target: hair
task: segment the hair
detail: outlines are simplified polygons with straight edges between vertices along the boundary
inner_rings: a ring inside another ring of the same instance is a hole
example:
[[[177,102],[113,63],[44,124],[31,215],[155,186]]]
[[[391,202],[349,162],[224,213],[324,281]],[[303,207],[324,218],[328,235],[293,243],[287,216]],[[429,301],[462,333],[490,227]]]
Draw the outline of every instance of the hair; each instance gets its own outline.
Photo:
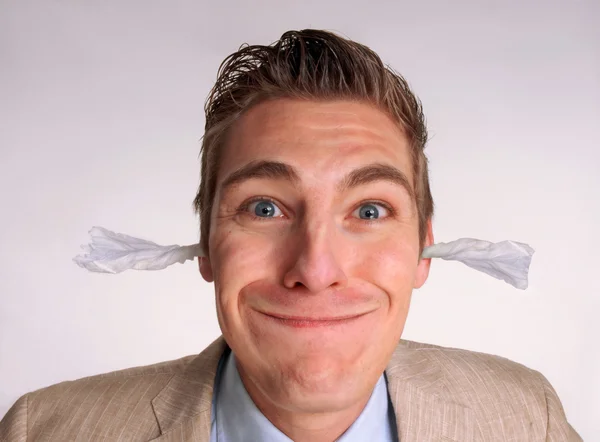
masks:
[[[216,189],[217,173],[229,130],[242,114],[257,104],[271,99],[288,98],[311,100],[350,100],[373,105],[391,117],[399,126],[409,141],[419,225],[419,240],[422,251],[427,233],[427,222],[433,215],[433,201],[429,184],[427,159],[424,150],[427,140],[427,131],[421,103],[411,90],[406,80],[392,69],[384,64],[376,53],[366,46],[327,31],[307,29],[307,30],[285,32],[279,40],[269,46],[245,44],[223,61],[219,69],[216,82],[205,103],[206,122],[201,151],[201,180],[193,206],[200,219],[200,244],[207,255],[211,213]]]

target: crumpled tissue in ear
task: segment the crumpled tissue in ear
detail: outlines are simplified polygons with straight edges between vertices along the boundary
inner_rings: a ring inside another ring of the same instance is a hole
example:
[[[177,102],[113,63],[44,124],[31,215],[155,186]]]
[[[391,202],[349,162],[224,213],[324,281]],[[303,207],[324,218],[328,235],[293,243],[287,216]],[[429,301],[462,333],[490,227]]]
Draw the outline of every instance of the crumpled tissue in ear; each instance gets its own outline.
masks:
[[[93,227],[89,232],[92,239],[91,243],[82,247],[86,254],[75,257],[74,262],[90,271],[105,273],[119,273],[129,269],[142,270],[161,270],[177,262],[183,263],[187,260],[192,260],[197,256],[201,256],[202,252],[199,244],[184,246],[174,245],[162,246],[153,242],[110,231],[101,227]]]
[[[525,290],[528,286],[528,273],[534,249],[526,244],[513,241],[504,241],[497,243],[492,243],[487,241],[469,238],[463,238],[447,243],[438,243],[424,249],[422,258],[441,258],[445,260],[454,260],[462,262],[468,266],[508,283],[519,289]]]

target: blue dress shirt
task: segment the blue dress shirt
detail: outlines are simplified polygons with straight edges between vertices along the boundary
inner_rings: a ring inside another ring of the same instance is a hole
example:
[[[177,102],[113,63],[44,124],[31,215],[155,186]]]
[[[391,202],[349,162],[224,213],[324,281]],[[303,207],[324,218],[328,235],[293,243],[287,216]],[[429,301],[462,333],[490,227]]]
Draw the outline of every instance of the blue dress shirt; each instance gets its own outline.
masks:
[[[258,409],[248,394],[240,378],[233,352],[226,352],[221,359],[215,383],[215,391],[213,397],[211,431],[210,442],[255,442],[259,441],[280,442],[291,442],[293,441],[273,425]],[[393,411],[389,398],[385,378],[383,374],[378,381],[367,404],[357,419],[336,442],[397,442],[395,419]]]

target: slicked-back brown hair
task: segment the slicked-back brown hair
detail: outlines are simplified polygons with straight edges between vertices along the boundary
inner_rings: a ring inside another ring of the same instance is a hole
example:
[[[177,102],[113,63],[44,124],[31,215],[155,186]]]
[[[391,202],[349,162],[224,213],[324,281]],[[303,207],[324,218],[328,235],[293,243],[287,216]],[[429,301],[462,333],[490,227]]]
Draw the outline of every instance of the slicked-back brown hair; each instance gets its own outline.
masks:
[[[418,213],[420,246],[423,247],[427,231],[427,221],[433,216],[433,202],[429,184],[427,161],[424,150],[427,139],[427,131],[421,104],[403,77],[384,65],[379,56],[368,47],[326,31],[309,29],[300,31],[289,31],[283,34],[279,40],[269,46],[255,45],[244,45],[236,52],[227,57],[220,66],[217,80],[205,103],[206,122],[201,151],[201,182],[193,204],[200,218],[201,246],[207,254],[211,212],[216,191],[217,174],[223,149],[230,128],[241,115],[255,105],[266,100],[281,98],[291,98],[309,100],[350,100],[374,105],[395,120],[409,140],[413,170],[415,195]]]

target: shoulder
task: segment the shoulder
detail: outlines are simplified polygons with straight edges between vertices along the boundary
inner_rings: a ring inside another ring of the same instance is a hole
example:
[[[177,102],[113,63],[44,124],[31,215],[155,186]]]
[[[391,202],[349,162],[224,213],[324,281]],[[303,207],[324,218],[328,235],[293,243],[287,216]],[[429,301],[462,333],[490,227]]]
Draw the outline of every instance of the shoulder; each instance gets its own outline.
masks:
[[[444,347],[402,340],[395,350],[387,370],[388,376],[394,379],[397,386],[430,393],[446,402],[464,406],[473,412],[480,428],[491,434],[519,434],[526,429],[532,435],[546,435],[548,440],[577,441],[581,440],[567,421],[565,413],[557,394],[546,378],[539,372],[521,364],[500,356],[461,349]]]
[[[131,368],[63,382],[26,394],[15,403],[0,423],[0,441],[7,435],[12,435],[8,440],[22,440],[15,435],[25,432],[27,439],[45,436],[49,440],[73,440],[79,438],[88,440],[101,429],[105,440],[115,440],[121,438],[126,440],[156,437],[159,431],[151,406],[151,401],[168,383],[175,374],[183,372],[196,356],[189,356],[179,359],[150,365]]]
[[[530,382],[539,383],[543,377],[539,372],[524,365],[501,356],[468,350],[402,340],[399,345],[397,350],[403,351],[404,349],[426,359],[431,363],[440,367],[448,379],[459,382],[464,379],[477,378],[471,381],[476,383],[479,378],[483,381],[501,381],[511,385],[522,386],[522,382]]]
[[[182,358],[170,361],[166,361],[150,365],[134,367],[63,382],[31,392],[27,395],[30,404],[39,404],[56,401],[67,394],[71,404],[81,397],[98,397],[118,393],[112,390],[117,387],[120,394],[129,390],[139,390],[141,385],[150,384],[150,389],[158,388],[166,382],[175,374],[184,370],[194,356],[187,356]]]
[[[547,381],[542,374],[521,364],[500,356],[461,349],[445,347],[408,341],[401,341],[391,361],[401,361],[405,358],[413,360],[417,359],[422,363],[432,368],[439,378],[443,378],[444,391],[455,400],[459,397],[464,400],[470,402],[474,400],[481,401],[483,396],[491,401],[505,400],[513,402],[517,398],[525,396],[542,406],[545,402],[545,392]]]

